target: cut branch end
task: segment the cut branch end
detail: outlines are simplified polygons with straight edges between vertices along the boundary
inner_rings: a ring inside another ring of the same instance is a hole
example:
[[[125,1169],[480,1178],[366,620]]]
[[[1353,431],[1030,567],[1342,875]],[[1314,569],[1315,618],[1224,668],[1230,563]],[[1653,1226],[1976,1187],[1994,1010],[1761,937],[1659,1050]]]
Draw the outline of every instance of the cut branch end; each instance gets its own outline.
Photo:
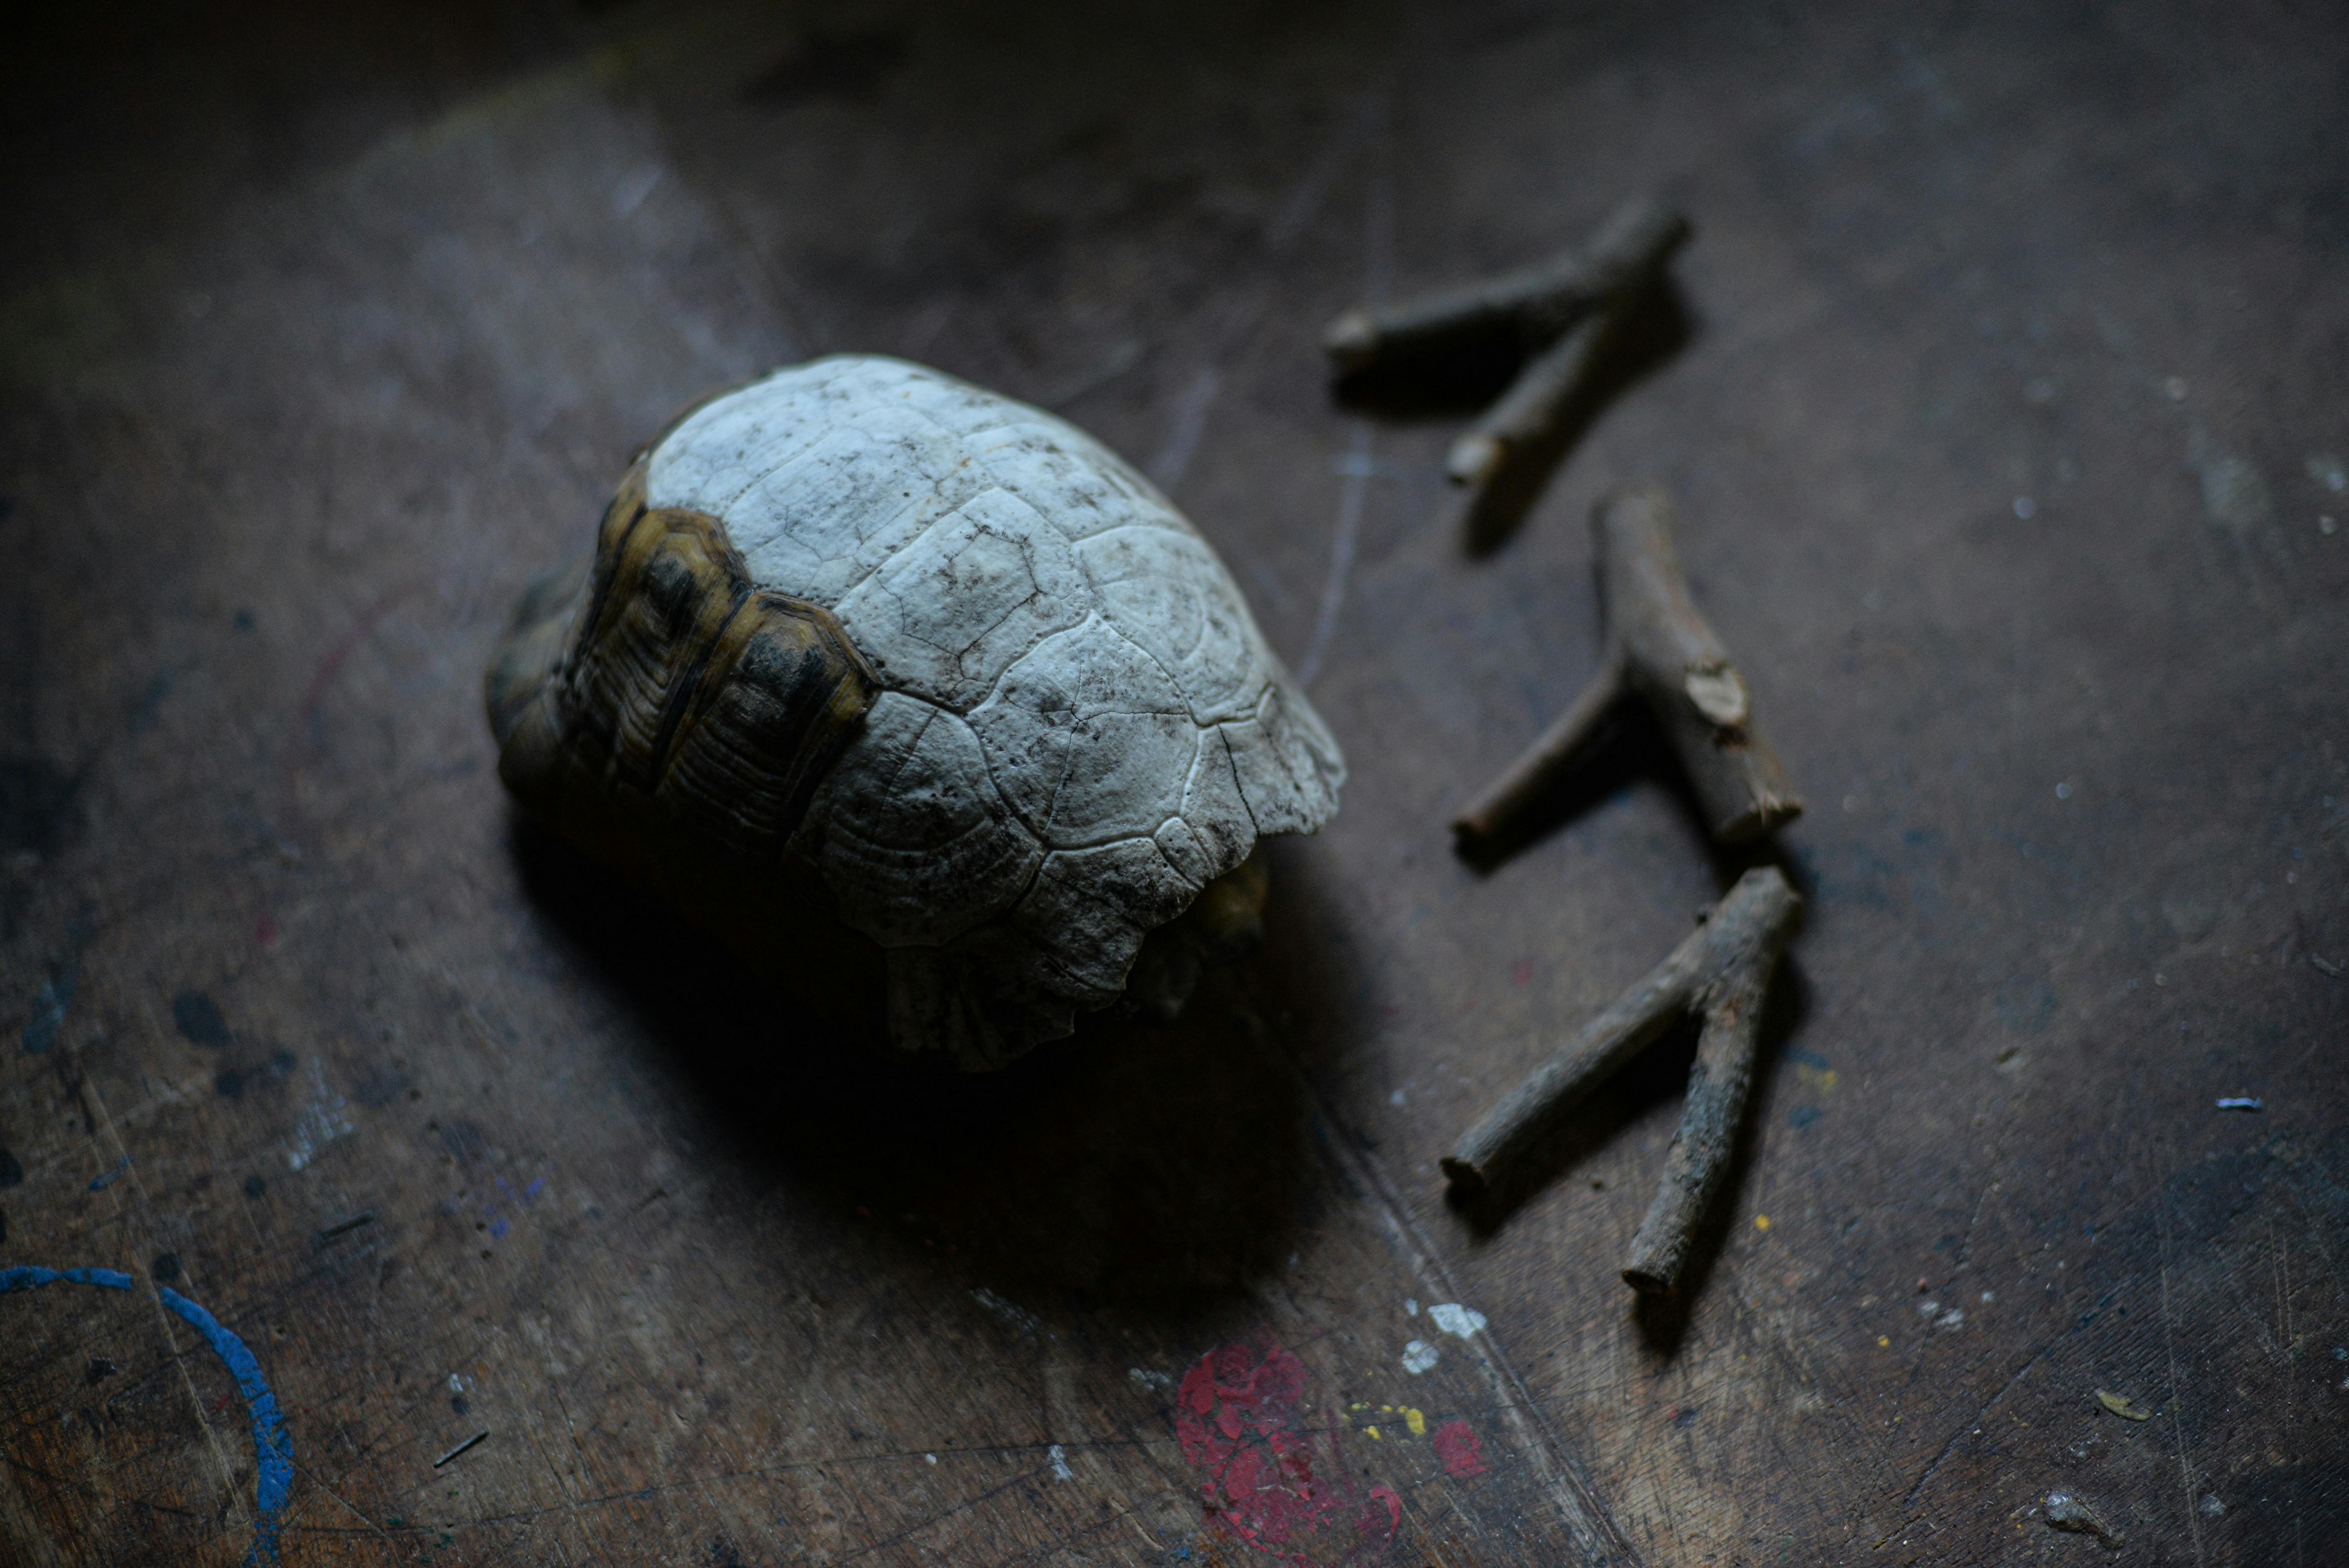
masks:
[[[1692,787],[1710,834],[1723,845],[1761,838],[1803,810],[1784,768],[1755,723],[1750,689],[1720,639],[1691,600],[1672,541],[1671,499],[1658,487],[1622,490],[1601,500],[1593,514],[1594,545],[1607,650],[1605,672],[1567,714],[1461,815],[1454,825],[1463,851],[1478,851],[1518,830],[1537,803],[1580,761],[1590,735],[1619,693],[1635,693],[1652,709]]]
[[[1656,1196],[1636,1237],[1623,1279],[1641,1294],[1676,1294],[1684,1276],[1702,1220],[1728,1171],[1758,1054],[1762,1007],[1772,975],[1800,915],[1803,902],[1775,866],[1747,872],[1692,934],[1484,1118],[1441,1162],[1455,1200],[1469,1201],[1518,1179],[1568,1112],[1634,1055],[1692,1011],[1703,1020],[1681,1120]]]

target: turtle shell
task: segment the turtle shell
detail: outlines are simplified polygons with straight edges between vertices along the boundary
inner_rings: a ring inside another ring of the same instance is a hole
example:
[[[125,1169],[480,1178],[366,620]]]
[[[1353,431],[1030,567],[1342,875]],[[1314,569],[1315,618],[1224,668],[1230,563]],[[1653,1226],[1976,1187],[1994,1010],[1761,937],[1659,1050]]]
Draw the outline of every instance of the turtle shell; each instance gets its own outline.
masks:
[[[942,1051],[965,1068],[995,1068],[1119,997],[1143,938],[1247,859],[1260,835],[1314,831],[1333,815],[1345,767],[1336,744],[1262,637],[1236,583],[1206,542],[1155,488],[1102,445],[1060,418],[926,368],[881,356],[840,356],[791,367],[694,408],[641,455],[604,518],[595,556],[526,594],[487,682],[503,779],[525,808],[577,842],[642,874],[687,912],[719,927],[823,885],[841,919],[886,951],[889,1032],[901,1049]]]

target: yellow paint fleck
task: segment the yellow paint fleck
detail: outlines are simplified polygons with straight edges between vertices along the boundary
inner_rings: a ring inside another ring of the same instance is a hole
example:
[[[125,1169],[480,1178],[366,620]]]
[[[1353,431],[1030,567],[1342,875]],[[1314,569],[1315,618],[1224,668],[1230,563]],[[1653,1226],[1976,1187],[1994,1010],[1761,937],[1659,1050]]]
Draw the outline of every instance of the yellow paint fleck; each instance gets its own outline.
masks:
[[[1420,1409],[1413,1408],[1404,1408],[1402,1411],[1411,1435],[1415,1438],[1424,1437],[1426,1429],[1426,1421],[1423,1414]]]
[[[1367,1426],[1364,1429],[1368,1437],[1375,1440],[1381,1440],[1381,1435],[1377,1426]]]
[[[1879,1347],[1889,1347],[1889,1336],[1879,1336],[1877,1342]]]
[[[1771,1222],[1767,1214],[1757,1214],[1754,1218],[1754,1227],[1760,1231],[1767,1231],[1770,1227]]]
[[[1817,1068],[1806,1065],[1797,1065],[1796,1070],[1799,1080],[1825,1094],[1833,1092],[1836,1085],[1837,1075],[1834,1069]]]

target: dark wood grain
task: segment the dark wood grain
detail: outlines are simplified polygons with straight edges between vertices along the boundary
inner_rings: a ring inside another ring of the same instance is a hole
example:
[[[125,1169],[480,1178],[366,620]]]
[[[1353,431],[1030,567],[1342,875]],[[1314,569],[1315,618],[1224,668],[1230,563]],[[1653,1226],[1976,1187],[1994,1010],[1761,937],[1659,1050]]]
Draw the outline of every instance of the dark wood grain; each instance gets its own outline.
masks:
[[[2321,8],[1402,5],[771,8],[636,1],[598,6],[83,10],[22,38],[0,161],[11,201],[0,300],[0,1267],[120,1269],[134,1284],[0,1293],[0,1558],[34,1563],[240,1563],[260,1523],[246,1401],[166,1287],[239,1336],[280,1401],[295,1469],[279,1541],[289,1563],[1571,1563],[1620,1537],[1647,1563],[2328,1562],[2348,1509],[2348,620],[2349,36]],[[1103,1021],[1011,1074],[976,1082],[874,1067],[729,957],[523,826],[497,786],[481,673],[532,575],[582,549],[635,447],[688,399],[799,356],[896,352],[1062,411],[1151,469],[1222,550],[1353,763],[1335,827],[1275,854],[1267,944],[1163,1031]],[[1781,973],[1746,1137],[1679,1309],[1639,1309],[1614,1273],[1661,1168],[1691,1044],[1651,1050],[1560,1129],[1549,1181],[1489,1233],[1444,1206],[1436,1159],[1487,1105],[1676,943],[1743,868],[1712,851],[1660,738],[1636,719],[1528,845],[1486,873],[1449,854],[1445,820],[1590,679],[1600,651],[1583,517],[1607,488],[1655,480],[1680,498],[1682,561],[1812,810],[1779,842],[1810,913]],[[1468,555],[1440,470],[1464,414],[1372,418],[1330,397],[1316,330],[1340,308],[1554,255],[1636,190],[1690,213],[1699,236],[1673,263],[1684,331],[1589,419],[1516,531]],[[1292,1504],[1209,1508],[1224,1418]],[[2054,1491],[2082,1498],[2120,1545],[2046,1525]],[[1467,1340],[1432,1326],[1439,1303],[1483,1315]]]

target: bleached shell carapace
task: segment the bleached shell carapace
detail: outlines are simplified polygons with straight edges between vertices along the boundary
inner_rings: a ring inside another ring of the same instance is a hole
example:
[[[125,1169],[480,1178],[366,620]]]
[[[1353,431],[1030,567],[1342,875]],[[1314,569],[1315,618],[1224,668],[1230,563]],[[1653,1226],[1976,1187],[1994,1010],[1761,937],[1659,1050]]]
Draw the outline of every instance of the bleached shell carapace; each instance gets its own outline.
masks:
[[[1334,814],[1345,764],[1329,733],[1264,641],[1237,587],[1207,542],[1160,492],[1102,445],[1061,419],[918,366],[878,356],[838,356],[792,367],[698,407],[640,456],[605,516],[594,556],[526,594],[487,679],[504,782],[528,810],[585,846],[635,869],[690,913],[719,923],[762,900],[802,899],[812,872],[843,920],[886,950],[890,1034],[901,1048],[942,1050],[968,1069],[998,1066],[1118,997],[1143,938],[1247,857],[1260,835],[1314,831]]]

